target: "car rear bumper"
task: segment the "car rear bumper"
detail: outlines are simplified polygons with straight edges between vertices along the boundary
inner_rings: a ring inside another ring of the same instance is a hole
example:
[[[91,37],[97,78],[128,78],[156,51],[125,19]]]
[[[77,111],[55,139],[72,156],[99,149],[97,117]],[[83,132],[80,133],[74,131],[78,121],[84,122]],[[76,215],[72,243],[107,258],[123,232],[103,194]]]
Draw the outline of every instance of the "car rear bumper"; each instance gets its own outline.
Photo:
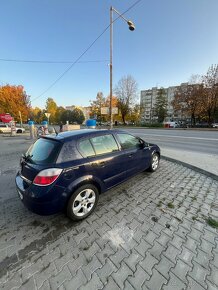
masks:
[[[43,195],[39,198],[34,196],[34,192],[31,187],[31,184],[27,189],[26,183],[18,173],[15,180],[16,185],[17,189],[18,195],[23,204],[31,211],[37,214],[42,215],[49,215],[57,213],[63,210],[65,203],[66,199],[62,197],[61,191],[59,195],[55,189],[49,191],[49,199],[47,193],[44,198]],[[55,190],[55,193],[53,193],[53,190]],[[54,196],[52,199],[52,195]]]

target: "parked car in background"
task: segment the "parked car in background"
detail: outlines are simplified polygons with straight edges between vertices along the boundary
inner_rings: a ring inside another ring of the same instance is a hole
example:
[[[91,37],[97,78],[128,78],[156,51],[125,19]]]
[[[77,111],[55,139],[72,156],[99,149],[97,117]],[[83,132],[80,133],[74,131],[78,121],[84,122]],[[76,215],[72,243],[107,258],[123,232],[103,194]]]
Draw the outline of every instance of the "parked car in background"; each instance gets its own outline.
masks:
[[[169,122],[164,122],[163,124],[165,128],[179,128],[180,126],[178,122],[174,121],[167,121]]]
[[[16,177],[16,184],[19,195],[25,206],[35,213],[47,215],[55,213],[64,210],[71,219],[76,220],[80,220],[85,218],[92,213],[98,202],[99,194],[122,182],[132,176],[145,170],[156,171],[159,165],[160,155],[160,148],[156,145],[146,143],[145,141],[126,132],[121,130],[105,130],[85,129],[65,132],[54,135],[49,135],[39,138],[29,149],[26,154],[22,156],[20,163],[20,169]]]
[[[0,123],[0,132],[3,133],[11,133],[11,129],[10,125],[2,123],[1,125]],[[18,133],[24,133],[25,131],[25,129],[21,127],[17,127],[15,129],[17,134]]]
[[[24,133],[25,131],[26,130],[22,127],[16,126],[16,133]]]
[[[218,123],[213,123],[212,126],[214,128],[218,128]]]

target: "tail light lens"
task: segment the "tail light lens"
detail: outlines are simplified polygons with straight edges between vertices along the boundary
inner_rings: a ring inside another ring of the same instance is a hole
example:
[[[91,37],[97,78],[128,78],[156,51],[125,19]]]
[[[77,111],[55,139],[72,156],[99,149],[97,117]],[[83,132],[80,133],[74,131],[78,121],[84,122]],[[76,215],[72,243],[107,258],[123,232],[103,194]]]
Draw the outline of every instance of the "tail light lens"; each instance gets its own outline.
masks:
[[[33,184],[41,186],[46,186],[52,184],[58,178],[62,171],[62,169],[56,168],[49,168],[51,169],[46,169],[41,171],[35,178],[33,182]]]

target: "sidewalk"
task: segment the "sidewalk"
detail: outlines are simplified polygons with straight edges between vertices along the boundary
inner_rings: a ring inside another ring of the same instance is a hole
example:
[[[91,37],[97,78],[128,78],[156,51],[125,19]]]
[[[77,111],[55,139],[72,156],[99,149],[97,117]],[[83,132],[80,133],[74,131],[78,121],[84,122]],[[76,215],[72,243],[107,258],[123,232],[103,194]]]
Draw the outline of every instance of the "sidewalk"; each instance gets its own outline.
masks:
[[[174,149],[169,149],[162,146],[161,148],[161,152],[162,156],[164,156],[183,162],[201,169],[209,172],[218,176],[218,155],[199,153],[187,151],[182,151]]]

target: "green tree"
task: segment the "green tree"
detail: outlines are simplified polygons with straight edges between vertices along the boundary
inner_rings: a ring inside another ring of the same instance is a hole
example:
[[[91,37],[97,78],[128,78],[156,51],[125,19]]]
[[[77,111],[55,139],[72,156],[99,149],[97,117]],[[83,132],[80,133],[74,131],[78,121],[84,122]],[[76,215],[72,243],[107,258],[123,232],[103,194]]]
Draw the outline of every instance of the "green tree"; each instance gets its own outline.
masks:
[[[97,120],[101,121],[101,109],[104,105],[105,107],[105,97],[104,99],[103,94],[102,92],[98,92],[95,100],[94,101],[90,101],[91,111],[90,117],[96,117],[97,119]]]
[[[131,109],[130,115],[128,116],[128,120],[129,118],[131,122],[137,124],[135,123],[139,123],[140,119],[140,106],[141,105],[137,104]]]
[[[78,124],[82,124],[84,122],[85,118],[84,114],[83,114],[82,110],[78,109],[80,108],[75,108],[72,113],[73,113],[73,119],[74,121],[72,122],[76,122]]]
[[[60,120],[64,125],[68,120],[70,124],[76,123],[78,124],[82,124],[85,119],[83,112],[80,109],[76,108],[72,111],[70,110],[66,110],[62,112],[60,119]]]
[[[40,124],[43,120],[45,118],[44,111],[37,107],[36,107],[32,109],[31,108],[30,118],[36,123]]]
[[[64,124],[66,124],[67,120],[69,123],[73,123],[74,121],[73,116],[73,112],[70,110],[66,110],[62,112],[60,117],[60,121]]]
[[[61,106],[60,106],[58,107],[57,108],[57,109],[55,113],[55,121],[58,125],[59,124],[62,122],[62,114],[67,110]]]
[[[131,107],[132,109],[134,105],[137,97],[137,84],[134,78],[130,75],[128,75],[119,80],[119,81],[114,90],[115,93],[118,100],[118,107],[121,113],[123,122],[125,125],[126,116],[130,113]]]
[[[46,112],[51,114],[49,119],[50,121],[50,123],[56,123],[55,115],[58,107],[57,106],[56,102],[51,98],[48,98],[46,102]]]
[[[157,95],[156,100],[154,107],[154,115],[157,116],[158,120],[158,123],[162,123],[167,115],[167,98],[166,93],[164,89],[165,88],[160,88]]]

